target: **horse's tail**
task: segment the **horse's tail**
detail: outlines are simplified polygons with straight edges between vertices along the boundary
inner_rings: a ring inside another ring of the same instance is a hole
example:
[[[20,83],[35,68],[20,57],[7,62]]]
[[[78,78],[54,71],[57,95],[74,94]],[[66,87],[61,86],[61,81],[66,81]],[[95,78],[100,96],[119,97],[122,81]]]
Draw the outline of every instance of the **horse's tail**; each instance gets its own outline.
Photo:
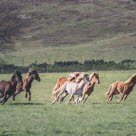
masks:
[[[104,94],[109,95],[112,87],[112,85],[110,85],[107,92]]]
[[[58,94],[59,93],[61,92],[59,91],[63,91],[67,88],[66,87],[67,82],[66,82],[56,90],[53,90],[52,95],[53,97],[52,98],[56,98]],[[54,97],[54,96],[55,96],[56,97]]]
[[[51,98],[53,99],[57,97],[57,94],[53,93],[61,86],[59,84],[61,80],[61,78],[59,78],[56,83],[56,84],[53,89],[52,93],[52,97]]]
[[[112,89],[116,90],[117,89],[118,81],[116,81],[116,82],[110,85],[107,92],[104,94],[109,95]]]

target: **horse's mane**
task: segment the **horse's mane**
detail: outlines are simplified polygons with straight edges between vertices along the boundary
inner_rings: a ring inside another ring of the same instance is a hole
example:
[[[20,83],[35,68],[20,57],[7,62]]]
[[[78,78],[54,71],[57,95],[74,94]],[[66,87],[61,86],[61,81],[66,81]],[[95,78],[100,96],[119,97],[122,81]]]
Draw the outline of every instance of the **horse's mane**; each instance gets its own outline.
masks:
[[[10,80],[10,81],[14,82],[13,81],[15,77],[15,74],[13,74]]]
[[[27,73],[27,77],[30,77],[32,73],[33,74],[37,74],[37,71],[34,69],[30,68]]]
[[[80,72],[73,72],[75,73],[71,73],[67,76],[70,77],[74,78],[72,77],[78,77],[80,74]]]
[[[73,78],[69,78],[69,81],[71,81],[75,80],[75,77],[71,77]]]
[[[16,75],[17,76],[21,75],[21,72],[19,71],[15,71],[10,80],[11,81],[13,82],[14,79]]]
[[[129,83],[133,81],[132,80],[136,77],[136,73],[132,75],[129,79],[125,81],[125,83]]]

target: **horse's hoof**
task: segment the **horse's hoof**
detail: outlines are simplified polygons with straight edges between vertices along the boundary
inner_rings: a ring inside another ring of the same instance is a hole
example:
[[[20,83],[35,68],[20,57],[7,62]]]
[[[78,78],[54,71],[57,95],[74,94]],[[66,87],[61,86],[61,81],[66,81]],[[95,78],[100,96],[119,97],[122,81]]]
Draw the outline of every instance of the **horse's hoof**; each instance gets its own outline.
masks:
[[[54,100],[52,103],[53,104],[55,104]]]

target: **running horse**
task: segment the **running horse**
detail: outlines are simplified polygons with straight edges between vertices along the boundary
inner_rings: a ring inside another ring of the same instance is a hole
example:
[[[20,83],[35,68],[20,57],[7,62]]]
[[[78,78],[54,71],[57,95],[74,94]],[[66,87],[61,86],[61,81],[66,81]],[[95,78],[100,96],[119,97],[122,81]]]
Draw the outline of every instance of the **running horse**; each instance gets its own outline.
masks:
[[[128,96],[133,89],[134,85],[135,87],[136,81],[136,73],[134,74],[126,81],[125,82],[121,81],[116,81],[115,83],[111,84],[109,88],[107,93],[106,93],[108,96],[108,100],[111,101],[112,101],[113,95],[121,94],[122,95],[120,100],[117,101],[119,102],[123,100],[124,102]]]
[[[93,73],[90,75],[90,81],[91,85],[85,84],[82,94],[82,98],[81,96],[80,101],[84,101],[81,103],[84,103],[88,98],[94,90],[95,83],[99,83],[98,84],[100,83],[99,74]]]
[[[71,73],[67,76],[69,77],[62,77],[58,78],[58,79],[54,88],[53,89],[52,94],[52,98],[55,99],[57,97],[58,93],[54,93],[55,91],[59,89],[59,87],[63,85],[65,82],[70,81],[75,82],[75,81],[80,74],[80,72],[73,72],[75,73]]]
[[[25,97],[27,98],[27,94],[29,94],[29,98],[28,99],[30,102],[31,98],[31,94],[30,90],[32,83],[34,79],[40,82],[40,78],[36,70],[32,69],[30,69],[27,74],[27,77],[23,80],[23,84],[22,85],[18,83],[17,85],[15,94],[13,96],[13,100],[15,100],[15,96],[19,94],[20,92],[25,91],[26,93]]]
[[[58,96],[57,97],[52,103],[53,104],[57,101],[62,94],[65,93],[65,95],[60,99],[59,103],[61,103],[68,94],[70,94],[70,98],[68,100],[66,104],[68,104],[70,102],[74,95],[77,95],[77,97],[75,101],[75,104],[78,104],[79,103],[79,99],[82,94],[83,88],[86,83],[89,85],[90,85],[89,77],[88,74],[80,74],[80,77],[79,75],[75,83],[70,81],[65,82],[59,89],[54,92],[55,93],[59,92]]]
[[[11,96],[15,94],[17,83],[21,84],[22,86],[22,79],[21,72],[20,71],[16,71],[12,76],[10,80],[8,81],[4,81],[3,79],[0,83],[0,98],[4,97],[3,100],[0,101],[0,103],[4,104]]]

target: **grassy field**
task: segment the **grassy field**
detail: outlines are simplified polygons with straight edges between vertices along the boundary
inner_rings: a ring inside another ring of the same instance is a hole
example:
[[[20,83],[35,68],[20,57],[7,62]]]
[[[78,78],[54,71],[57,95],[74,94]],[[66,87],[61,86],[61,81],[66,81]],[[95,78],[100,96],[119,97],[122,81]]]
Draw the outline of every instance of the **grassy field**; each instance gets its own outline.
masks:
[[[72,103],[66,105],[65,103],[52,105],[51,102],[51,91],[55,84],[57,78],[61,76],[67,76],[69,73],[44,73],[40,74],[41,79],[40,83],[34,81],[31,91],[32,93],[32,101],[30,102],[24,98],[25,93],[23,93],[16,97],[16,101],[15,102],[10,99],[5,105],[0,105],[0,136],[55,136],[53,135],[60,136],[99,136],[97,135],[104,136],[134,136],[136,133],[136,104],[135,106],[136,100],[136,87],[132,92],[128,98],[125,102],[118,103],[117,101],[121,96],[115,96],[112,102],[108,102],[105,93],[110,84],[116,81],[116,80],[120,80],[124,81],[128,79],[136,71],[99,71],[101,84],[96,84],[95,89],[91,96],[83,106],[82,104],[76,105]],[[0,74],[0,80],[8,80],[11,75],[7,74]],[[86,72],[91,73],[92,71]]]

